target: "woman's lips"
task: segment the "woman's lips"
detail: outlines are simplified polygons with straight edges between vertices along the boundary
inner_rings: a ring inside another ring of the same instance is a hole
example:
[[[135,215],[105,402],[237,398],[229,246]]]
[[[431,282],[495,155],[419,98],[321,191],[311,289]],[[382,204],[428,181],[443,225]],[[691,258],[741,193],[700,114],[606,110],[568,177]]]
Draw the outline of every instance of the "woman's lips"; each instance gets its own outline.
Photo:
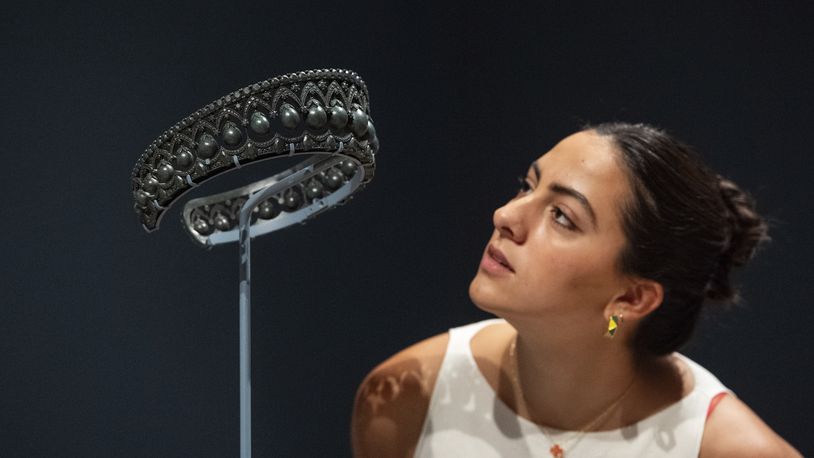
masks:
[[[515,272],[503,253],[491,244],[489,244],[486,249],[480,265],[485,270],[490,273],[499,274],[511,273]]]

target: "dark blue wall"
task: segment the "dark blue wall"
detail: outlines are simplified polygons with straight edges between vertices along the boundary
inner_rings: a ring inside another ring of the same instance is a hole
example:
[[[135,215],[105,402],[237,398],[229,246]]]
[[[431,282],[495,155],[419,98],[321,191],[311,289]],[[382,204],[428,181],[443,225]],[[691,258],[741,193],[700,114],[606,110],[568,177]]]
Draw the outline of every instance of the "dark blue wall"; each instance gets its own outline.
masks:
[[[205,251],[191,244],[178,223],[179,201],[156,234],[144,233],[132,208],[129,176],[137,157],[156,136],[182,117],[229,91],[274,75],[311,68],[342,67],[358,71],[370,88],[372,111],[382,145],[375,181],[348,205],[304,225],[261,238],[253,244],[254,451],[256,456],[350,456],[349,423],[355,389],[369,369],[401,348],[451,327],[488,317],[468,301],[467,288],[490,232],[492,210],[512,195],[529,162],[586,121],[645,121],[666,127],[697,147],[714,168],[753,193],[763,214],[772,220],[773,241],[736,277],[746,300],[742,308],[705,322],[687,353],[712,371],[803,453],[814,453],[811,345],[812,171],[811,121],[814,117],[814,35],[808,2],[774,2],[772,7],[731,1],[663,6],[560,2],[568,5],[481,9],[476,1],[447,6],[285,2],[185,3],[15,4],[0,15],[2,140],[0,322],[0,457],[101,456],[238,456],[237,246]],[[274,164],[264,163],[258,173],[271,172]]]

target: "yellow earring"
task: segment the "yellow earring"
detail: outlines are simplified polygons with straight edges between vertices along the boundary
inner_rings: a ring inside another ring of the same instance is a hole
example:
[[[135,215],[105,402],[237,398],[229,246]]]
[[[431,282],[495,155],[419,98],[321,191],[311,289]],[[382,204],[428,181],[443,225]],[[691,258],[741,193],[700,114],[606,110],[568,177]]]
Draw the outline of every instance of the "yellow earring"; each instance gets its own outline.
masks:
[[[609,338],[613,338],[618,328],[621,321],[622,321],[622,317],[621,313],[619,314],[612,314],[609,320],[608,325],[607,331],[605,337]]]

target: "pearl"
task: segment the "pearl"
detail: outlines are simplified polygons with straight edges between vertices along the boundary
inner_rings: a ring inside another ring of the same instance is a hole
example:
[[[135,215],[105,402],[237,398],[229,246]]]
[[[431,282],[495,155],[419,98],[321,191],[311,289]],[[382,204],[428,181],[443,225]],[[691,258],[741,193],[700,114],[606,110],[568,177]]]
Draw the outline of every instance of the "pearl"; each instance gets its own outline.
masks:
[[[290,188],[285,191],[284,200],[284,204],[288,211],[292,211],[298,208],[302,202],[302,197],[300,193],[292,188]]]
[[[305,190],[307,198],[311,200],[321,195],[323,191],[323,185],[318,181],[312,178],[306,186]]]
[[[215,139],[208,133],[203,135],[199,139],[197,149],[198,157],[204,159],[208,159],[214,157],[218,151],[218,146]]]
[[[339,106],[333,106],[330,110],[330,125],[333,129],[338,130],[343,129],[347,125],[348,119],[348,113],[343,107]]]
[[[325,176],[324,181],[327,187],[332,190],[338,189],[342,185],[343,179],[342,173],[339,170],[331,168]]]
[[[231,227],[231,222],[227,217],[220,213],[218,213],[214,219],[214,223],[217,228],[222,231],[228,231]]]
[[[198,233],[205,236],[210,234],[214,229],[203,219],[197,219],[193,224],[193,230]]]
[[[277,216],[280,212],[280,208],[278,204],[275,199],[270,199],[272,200],[267,200],[261,203],[258,207],[259,218],[268,220],[273,218]]]
[[[306,118],[306,122],[308,126],[314,129],[321,129],[325,127],[327,120],[327,113],[321,105],[312,105],[309,109]]]
[[[267,117],[263,113],[259,112],[254,112],[251,117],[250,123],[252,131],[259,134],[266,134],[270,129],[270,123]]]
[[[187,148],[182,146],[178,150],[177,154],[175,158],[175,164],[177,167],[185,169],[191,166],[194,162],[194,157],[191,151]]]
[[[159,166],[155,173],[157,178],[159,182],[164,183],[171,181],[175,171],[173,167],[168,163],[162,162]]]
[[[223,138],[225,143],[231,146],[237,145],[241,142],[242,138],[242,133],[237,125],[232,122],[227,122],[224,129],[223,134]]]
[[[159,183],[154,176],[150,175],[142,182],[142,187],[147,193],[152,194],[158,189]]]
[[[368,124],[368,117],[366,113],[360,108],[356,108],[353,112],[352,121],[352,130],[357,136],[362,137],[367,132]]]
[[[287,128],[292,129],[296,128],[300,121],[300,116],[296,109],[290,104],[286,103],[282,107],[280,111],[280,115],[281,123]]]
[[[339,163],[339,168],[345,176],[351,176],[355,173],[356,165],[353,161],[349,160],[344,160]]]

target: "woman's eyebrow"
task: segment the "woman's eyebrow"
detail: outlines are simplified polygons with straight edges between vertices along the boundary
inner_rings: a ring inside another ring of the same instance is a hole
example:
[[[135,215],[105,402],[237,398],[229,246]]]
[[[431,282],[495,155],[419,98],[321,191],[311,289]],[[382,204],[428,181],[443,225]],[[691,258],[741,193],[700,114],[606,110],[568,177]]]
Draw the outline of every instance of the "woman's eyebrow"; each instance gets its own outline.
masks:
[[[579,201],[590,217],[592,224],[595,230],[597,225],[595,213],[589,201],[584,195],[573,188],[567,186],[556,182],[550,183],[548,188],[551,192],[572,197]],[[535,160],[531,165],[535,173],[538,184],[541,176],[540,168]]]

